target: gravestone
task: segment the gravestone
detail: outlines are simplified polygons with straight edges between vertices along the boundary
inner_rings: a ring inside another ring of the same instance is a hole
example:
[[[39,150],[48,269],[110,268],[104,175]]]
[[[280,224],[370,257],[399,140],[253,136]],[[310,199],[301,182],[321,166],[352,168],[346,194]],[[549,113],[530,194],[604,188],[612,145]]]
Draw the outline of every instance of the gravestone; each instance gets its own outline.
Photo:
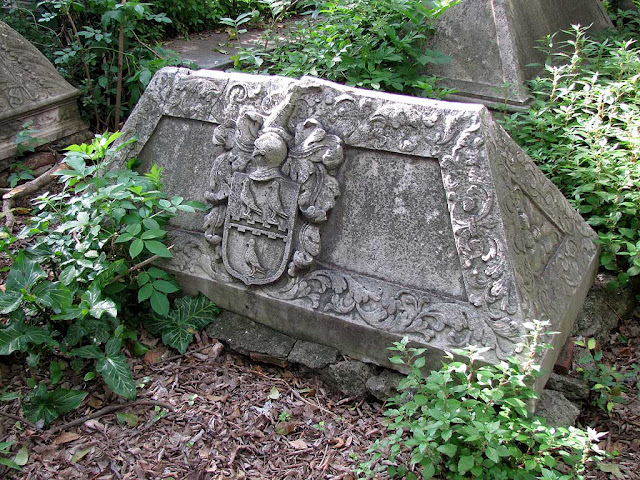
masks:
[[[207,203],[207,212],[181,215],[171,221],[175,257],[163,266],[175,274],[187,293],[202,292],[222,307],[300,339],[331,346],[354,358],[390,367],[387,347],[404,336],[428,349],[428,366],[438,367],[442,352],[472,344],[488,347],[483,358],[492,363],[516,353],[526,331],[522,324],[531,319],[549,319],[556,347],[564,342],[599,264],[595,234],[482,105],[443,102],[355,89],[316,79],[294,79],[166,68],[157,73],[123,129],[122,143],[137,134],[139,141],[125,146],[111,164],[114,169],[136,155],[147,170],[155,163],[164,169],[164,184],[169,194]],[[544,366],[549,371],[557,351],[545,353]]]
[[[15,138],[28,120],[33,122],[30,128],[38,130],[34,137],[39,145],[55,141],[78,134],[84,139],[87,135],[87,127],[81,120],[77,106],[77,101],[81,93],[65,81],[55,68],[38,49],[5,23],[0,20],[0,161],[13,156],[16,151]]]
[[[600,0],[463,0],[443,14],[436,24],[436,30],[430,46],[450,56],[453,60],[448,64],[430,66],[428,72],[442,79],[439,84],[457,90],[449,98],[464,101],[481,102],[488,106],[524,107],[530,98],[525,83],[540,73],[541,68],[530,64],[545,64],[546,54],[537,49],[539,42],[547,36],[563,30],[570,30],[572,25],[591,26],[590,31],[596,32],[612,26]]]

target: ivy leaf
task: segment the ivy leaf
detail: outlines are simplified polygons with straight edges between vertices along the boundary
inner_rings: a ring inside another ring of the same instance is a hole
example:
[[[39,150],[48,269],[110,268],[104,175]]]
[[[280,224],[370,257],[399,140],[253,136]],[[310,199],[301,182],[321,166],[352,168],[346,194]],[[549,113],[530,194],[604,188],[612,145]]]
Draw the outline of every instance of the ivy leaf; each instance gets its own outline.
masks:
[[[44,384],[40,384],[35,390],[26,397],[22,407],[24,416],[33,423],[43,422],[47,425],[64,413],[66,413],[78,407],[87,395],[87,392],[58,388],[54,391],[48,392]]]
[[[5,314],[9,313],[18,309],[21,303],[23,296],[20,292],[10,291],[6,292],[0,292],[0,314]]]
[[[111,339],[106,346],[107,355],[99,359],[96,364],[96,371],[101,374],[105,382],[113,392],[128,399],[134,399],[136,395],[136,385],[133,379],[127,359],[120,351],[119,346],[119,341],[113,342],[119,339]]]
[[[30,326],[21,323],[10,325],[4,328],[0,329],[0,355],[9,355],[16,351],[25,352],[30,344],[36,345],[45,344],[54,344],[51,333],[43,328]]]
[[[182,326],[172,323],[163,328],[162,333],[162,339],[163,343],[176,349],[179,353],[184,354],[193,339],[193,333],[196,331],[190,326]]]
[[[174,309],[170,314],[178,323],[182,324],[189,323],[197,330],[201,330],[206,326],[214,321],[220,312],[219,308],[210,300],[202,294],[195,297],[183,297],[176,300],[174,305]]]
[[[61,282],[57,282],[45,281],[40,284],[33,290],[33,294],[37,297],[37,302],[42,305],[51,309],[56,313],[60,313],[64,310],[72,305],[73,299],[71,291]]]
[[[69,356],[90,359],[98,359],[104,356],[103,352],[95,345],[86,345],[81,347],[73,349],[68,352]]]
[[[7,277],[6,284],[6,290],[11,291],[18,292],[22,289],[29,291],[36,283],[39,279],[46,278],[46,274],[38,262],[27,257],[24,251],[20,250]]]

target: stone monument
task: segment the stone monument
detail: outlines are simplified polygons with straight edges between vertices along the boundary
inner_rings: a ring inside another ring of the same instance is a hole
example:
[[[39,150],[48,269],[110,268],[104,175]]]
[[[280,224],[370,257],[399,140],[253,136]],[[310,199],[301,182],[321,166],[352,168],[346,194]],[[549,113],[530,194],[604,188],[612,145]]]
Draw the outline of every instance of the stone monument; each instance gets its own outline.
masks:
[[[591,31],[600,31],[612,25],[599,0],[463,0],[443,14],[436,24],[436,31],[430,46],[450,56],[452,60],[449,64],[429,66],[428,73],[441,78],[440,84],[454,89],[458,92],[448,97],[457,100],[479,102],[489,106],[524,107],[530,97],[525,83],[536,76],[542,68],[530,64],[544,64],[547,55],[535,48],[545,36],[564,30],[569,30],[574,23],[591,27]]]
[[[26,121],[33,121],[31,128],[39,130],[36,137],[40,144],[44,144],[62,139],[80,133],[83,140],[87,135],[87,127],[81,120],[77,106],[77,101],[81,93],[65,81],[55,68],[38,49],[5,23],[0,21],[0,161],[13,156],[16,150],[15,140],[17,133],[21,131]]]
[[[492,363],[516,353],[525,333],[523,323],[530,319],[551,320],[555,346],[562,346],[598,267],[596,236],[555,187],[492,118],[485,106],[444,102],[365,91],[311,78],[294,79],[166,68],[157,73],[123,129],[122,142],[137,135],[139,140],[122,148],[111,167],[122,166],[128,157],[138,156],[145,170],[155,163],[164,168],[164,183],[169,194],[208,203],[207,212],[180,216],[171,221],[175,257],[163,266],[175,274],[188,293],[203,292],[220,306],[297,338],[331,346],[352,357],[389,367],[387,347],[404,336],[429,349],[428,366],[438,367],[443,352],[473,344],[489,347],[484,359]],[[546,352],[543,366],[550,371],[558,351]]]

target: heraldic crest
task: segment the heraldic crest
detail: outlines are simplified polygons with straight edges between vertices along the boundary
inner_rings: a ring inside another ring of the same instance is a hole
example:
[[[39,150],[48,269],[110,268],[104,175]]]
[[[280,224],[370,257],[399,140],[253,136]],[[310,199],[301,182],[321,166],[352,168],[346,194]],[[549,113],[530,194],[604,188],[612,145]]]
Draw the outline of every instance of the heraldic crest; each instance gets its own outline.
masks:
[[[205,194],[205,199],[213,206],[205,219],[205,238],[215,248],[214,259],[222,262],[228,273],[248,285],[263,285],[277,281],[286,271],[293,277],[301,270],[310,267],[320,251],[320,225],[327,220],[327,214],[332,209],[339,194],[339,185],[334,175],[343,159],[342,141],[338,136],[328,134],[318,120],[313,118],[303,119],[290,129],[288,124],[305,87],[294,85],[286,93],[283,100],[267,115],[248,107],[242,108],[236,120],[228,119],[214,130],[213,144],[224,149],[215,159],[210,172],[210,188]]]

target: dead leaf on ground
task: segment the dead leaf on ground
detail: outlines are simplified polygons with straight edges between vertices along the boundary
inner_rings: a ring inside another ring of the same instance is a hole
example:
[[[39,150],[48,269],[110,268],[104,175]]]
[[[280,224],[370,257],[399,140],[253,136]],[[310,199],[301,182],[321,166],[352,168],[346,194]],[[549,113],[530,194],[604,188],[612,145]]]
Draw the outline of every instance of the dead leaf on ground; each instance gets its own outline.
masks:
[[[304,439],[297,439],[299,440],[290,441],[289,443],[294,449],[298,450],[302,450],[308,448],[308,446]]]
[[[157,363],[162,356],[166,351],[166,348],[160,347],[159,348],[152,350],[151,350],[145,354],[143,358],[145,363],[146,364],[150,364]]]
[[[61,434],[54,439],[54,443],[59,445],[71,442],[76,440],[80,438],[82,436],[74,432],[66,432]]]

